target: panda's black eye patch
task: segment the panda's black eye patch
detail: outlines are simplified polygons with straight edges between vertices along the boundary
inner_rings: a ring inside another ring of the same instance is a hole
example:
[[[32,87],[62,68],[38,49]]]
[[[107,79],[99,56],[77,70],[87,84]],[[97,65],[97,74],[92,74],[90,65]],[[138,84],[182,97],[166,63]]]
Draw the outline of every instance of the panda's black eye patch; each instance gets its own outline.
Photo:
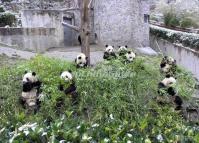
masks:
[[[81,57],[78,57],[78,59],[81,59]]]
[[[166,63],[163,63],[159,66],[162,68],[166,66]]]
[[[29,78],[26,78],[27,81],[30,81]]]
[[[128,53],[129,54],[131,54],[130,50]]]
[[[82,62],[78,63],[81,64],[82,64]]]
[[[68,76],[65,77],[68,78]]]

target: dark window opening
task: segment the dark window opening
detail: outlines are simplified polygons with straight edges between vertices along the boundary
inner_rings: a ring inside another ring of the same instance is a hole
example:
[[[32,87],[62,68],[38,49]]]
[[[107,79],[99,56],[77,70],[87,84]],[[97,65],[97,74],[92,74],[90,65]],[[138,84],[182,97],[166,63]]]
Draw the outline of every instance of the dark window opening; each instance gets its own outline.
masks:
[[[149,18],[151,17],[147,14],[144,14],[144,21],[145,23],[149,23]]]

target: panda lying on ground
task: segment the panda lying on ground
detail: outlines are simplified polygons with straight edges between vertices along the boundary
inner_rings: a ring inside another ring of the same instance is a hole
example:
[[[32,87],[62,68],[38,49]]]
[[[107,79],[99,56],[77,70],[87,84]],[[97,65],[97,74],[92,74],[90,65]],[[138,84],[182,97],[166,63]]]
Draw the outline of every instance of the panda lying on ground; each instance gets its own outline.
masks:
[[[58,87],[59,90],[65,93],[65,95],[70,96],[72,100],[72,105],[74,105],[78,103],[78,94],[76,90],[76,87],[74,79],[71,71],[69,70],[70,71],[65,71],[61,73],[60,77],[61,81]],[[61,96],[60,100],[59,98],[57,104],[58,108],[62,106],[63,104],[64,106],[64,100]]]
[[[86,57],[86,55],[82,53],[81,53],[78,55],[77,56],[75,60],[76,66],[78,68],[84,68],[88,66],[88,57]]]
[[[41,92],[40,89],[42,83],[39,81],[37,76],[35,72],[28,72],[26,71],[22,81],[23,82],[23,86],[22,93],[19,100],[21,105],[24,107],[22,108],[28,109],[29,112],[34,111],[34,113],[39,110],[40,104],[39,97]]]
[[[114,46],[108,45],[104,46],[106,47],[104,54],[103,59],[109,60],[114,59],[118,58],[117,57],[114,50]]]
[[[171,57],[165,56],[162,60],[160,66],[160,71],[166,74],[175,75],[177,66],[176,64],[176,60]]]

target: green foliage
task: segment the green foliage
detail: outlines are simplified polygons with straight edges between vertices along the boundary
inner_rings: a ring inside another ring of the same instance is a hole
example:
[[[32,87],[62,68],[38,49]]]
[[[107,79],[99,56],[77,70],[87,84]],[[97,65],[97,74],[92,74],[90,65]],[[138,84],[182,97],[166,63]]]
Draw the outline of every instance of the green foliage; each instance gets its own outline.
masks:
[[[103,143],[108,142],[125,142],[130,141],[139,143],[145,141],[158,142],[157,135],[162,135],[164,142],[190,141],[192,142],[197,141],[198,135],[198,130],[187,124],[171,107],[167,106],[160,107],[154,102],[153,98],[157,96],[157,83],[164,78],[159,72],[159,66],[160,58],[139,57],[132,63],[125,65],[118,60],[105,61],[97,65],[93,68],[81,69],[76,69],[74,64],[65,61],[38,56],[33,59],[15,67],[2,68],[0,71],[0,95],[3,102],[0,102],[0,137],[1,141],[6,142],[9,140],[15,142],[38,142],[42,143],[51,142],[58,142],[62,140],[73,142],[99,142]],[[42,103],[40,111],[34,115],[26,115],[24,109],[23,110],[17,101],[21,93],[21,78],[25,70],[35,71],[43,83],[42,89],[44,94],[46,95]],[[59,82],[59,76],[61,71],[69,69],[73,71],[79,95],[79,104],[75,106],[71,106],[70,98],[58,91],[57,87]],[[179,69],[177,72],[179,82],[178,85],[179,94],[188,98],[192,95],[195,82],[193,78],[187,73]],[[61,114],[57,112],[55,106],[58,97],[64,97],[65,103],[62,109]],[[51,121],[50,125],[47,121]],[[32,124],[36,122],[38,124]]]
[[[16,20],[15,15],[14,15],[10,13],[4,13],[0,15],[0,27],[6,26],[7,25],[12,26],[12,24],[16,22]]]
[[[184,17],[186,18],[182,18],[180,26],[184,28],[191,28],[192,27],[197,28],[199,26],[196,22],[196,20],[195,22],[192,18]]]
[[[171,12],[164,13],[164,21],[165,25],[171,27],[175,27],[180,25],[180,21],[178,17],[177,19],[177,16],[175,14],[175,12],[174,14],[171,10]]]
[[[181,43],[183,46],[193,48],[191,49],[199,50],[199,35],[197,34],[182,32],[171,30],[165,28],[161,28],[156,26],[150,26],[150,33],[160,38],[162,38],[169,41],[173,43]]]
[[[0,13],[3,12],[5,12],[4,8],[0,6]]]

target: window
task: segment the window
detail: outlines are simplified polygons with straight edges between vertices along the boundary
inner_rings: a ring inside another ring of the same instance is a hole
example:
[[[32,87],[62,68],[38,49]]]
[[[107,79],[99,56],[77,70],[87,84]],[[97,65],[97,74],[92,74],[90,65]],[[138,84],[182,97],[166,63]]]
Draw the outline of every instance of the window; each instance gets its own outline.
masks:
[[[149,23],[149,18],[151,17],[147,14],[144,14],[144,21],[145,23]]]

